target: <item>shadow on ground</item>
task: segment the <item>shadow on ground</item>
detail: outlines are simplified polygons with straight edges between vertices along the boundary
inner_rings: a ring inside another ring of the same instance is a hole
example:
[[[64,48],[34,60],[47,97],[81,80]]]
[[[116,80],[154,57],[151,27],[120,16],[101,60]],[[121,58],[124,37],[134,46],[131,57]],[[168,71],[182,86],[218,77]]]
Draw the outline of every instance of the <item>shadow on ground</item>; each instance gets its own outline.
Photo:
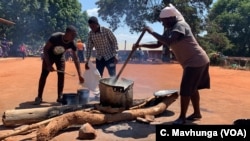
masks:
[[[45,101],[40,104],[41,105],[36,105],[35,106],[34,101],[25,101],[27,102],[20,103],[18,107],[15,107],[15,109],[22,109],[37,108],[48,107],[55,106],[59,106],[62,104],[55,102],[47,102]]]

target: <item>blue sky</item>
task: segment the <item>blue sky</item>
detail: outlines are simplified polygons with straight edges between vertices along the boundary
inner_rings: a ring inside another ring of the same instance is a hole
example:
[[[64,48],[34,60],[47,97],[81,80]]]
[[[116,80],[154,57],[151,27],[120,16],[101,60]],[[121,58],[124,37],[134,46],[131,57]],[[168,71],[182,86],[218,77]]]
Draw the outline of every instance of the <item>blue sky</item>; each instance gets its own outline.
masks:
[[[136,42],[136,41],[140,35],[140,33],[135,33],[131,34],[128,27],[119,27],[114,33],[117,38],[119,46],[119,49],[122,50],[126,48],[126,50],[131,50],[132,45]],[[89,16],[94,16],[98,17],[97,9],[98,11],[98,9],[95,3],[98,0],[79,0],[79,1],[82,5],[82,10],[87,12]],[[154,24],[150,24],[147,26],[151,26],[154,30],[155,32],[162,33],[163,31],[163,27],[160,23],[156,23]],[[142,43],[154,41],[156,41],[156,39],[147,33],[146,33],[142,39],[141,42]],[[108,24],[104,22],[99,18],[99,22],[101,25],[102,26],[109,27],[109,25]],[[161,50],[163,48],[158,48],[158,50]],[[126,40],[126,44],[125,46],[125,42]]]
[[[137,33],[131,34],[128,27],[119,27],[114,33],[117,38],[119,46],[120,51],[121,50],[125,49],[125,47],[126,46],[127,51],[128,50],[131,50],[132,45],[136,42],[136,41],[140,35],[140,33]],[[82,10],[87,12],[89,16],[94,16],[98,17],[97,9],[98,11],[98,9],[94,2],[99,1],[97,0],[79,0],[79,1],[82,5]],[[163,26],[158,22],[157,22],[153,24],[148,24],[148,26],[152,27],[152,29],[156,32],[161,34],[163,31]],[[141,42],[142,43],[154,41],[156,41],[156,39],[147,33],[146,33],[142,39]],[[102,26],[109,27],[109,25],[108,24],[104,22],[99,18],[99,22]],[[216,2],[218,0],[213,0],[213,2]],[[163,48],[159,48],[156,50],[160,50]],[[125,44],[125,40],[126,41],[126,45]],[[146,48],[141,48],[144,49]]]

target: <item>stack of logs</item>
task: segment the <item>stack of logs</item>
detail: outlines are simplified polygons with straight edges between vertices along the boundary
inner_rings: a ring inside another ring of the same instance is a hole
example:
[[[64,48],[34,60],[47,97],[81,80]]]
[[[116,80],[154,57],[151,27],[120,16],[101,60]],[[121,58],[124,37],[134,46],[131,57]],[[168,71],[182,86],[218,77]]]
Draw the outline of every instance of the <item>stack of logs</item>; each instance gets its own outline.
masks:
[[[79,131],[79,138],[89,139],[93,139],[96,137],[96,133],[94,129],[91,125],[100,125],[102,124],[128,120],[141,120],[145,122],[150,122],[154,120],[153,117],[162,113],[178,98],[178,93],[174,93],[169,95],[159,97],[153,96],[149,98],[144,100],[143,103],[134,106],[127,110],[121,108],[103,107],[97,104],[93,107],[87,108],[81,108],[74,106],[70,105],[49,107],[45,108],[19,109],[5,111],[3,117],[2,121],[4,126],[8,127],[15,126],[22,126],[14,130],[4,134],[0,134],[0,140],[7,139],[8,137],[15,136],[28,131],[36,132],[36,141],[46,141],[51,139],[56,136],[58,132],[72,125],[82,125]]]

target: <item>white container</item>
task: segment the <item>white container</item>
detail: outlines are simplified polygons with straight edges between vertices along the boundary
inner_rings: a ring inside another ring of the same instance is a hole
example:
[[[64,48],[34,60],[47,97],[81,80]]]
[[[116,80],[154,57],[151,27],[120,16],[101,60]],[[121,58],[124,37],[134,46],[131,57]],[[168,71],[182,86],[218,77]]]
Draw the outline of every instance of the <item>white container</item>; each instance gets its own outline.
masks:
[[[94,91],[98,88],[99,82],[101,78],[101,76],[99,72],[96,68],[94,64],[90,61],[88,63],[89,69],[85,70],[83,74],[84,82],[82,85],[84,87],[89,89],[87,90]]]

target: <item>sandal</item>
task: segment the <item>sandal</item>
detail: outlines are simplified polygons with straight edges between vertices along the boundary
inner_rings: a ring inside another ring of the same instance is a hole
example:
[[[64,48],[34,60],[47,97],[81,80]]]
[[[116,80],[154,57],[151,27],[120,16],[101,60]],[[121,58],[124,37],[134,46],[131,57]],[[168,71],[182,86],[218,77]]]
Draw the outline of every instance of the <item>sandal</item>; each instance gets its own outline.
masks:
[[[173,122],[172,125],[182,125],[186,123],[187,122],[183,119],[179,118]]]
[[[200,115],[191,114],[191,115],[186,118],[186,119],[192,121],[199,120],[203,117]]]
[[[36,97],[34,103],[34,105],[40,105],[42,102],[42,98],[38,97]]]
[[[61,95],[59,95],[56,101],[59,103],[63,104],[64,103],[63,96]]]

